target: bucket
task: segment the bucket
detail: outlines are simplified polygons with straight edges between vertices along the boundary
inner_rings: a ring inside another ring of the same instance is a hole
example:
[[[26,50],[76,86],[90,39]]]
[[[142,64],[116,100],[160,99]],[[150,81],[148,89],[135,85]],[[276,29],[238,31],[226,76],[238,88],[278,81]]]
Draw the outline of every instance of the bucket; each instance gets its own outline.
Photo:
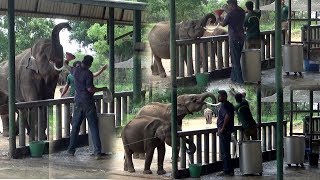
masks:
[[[206,86],[208,84],[209,80],[209,74],[207,73],[199,73],[197,74],[196,75],[196,81],[198,86]]]
[[[190,176],[193,178],[199,178],[201,173],[202,168],[202,164],[189,164],[189,168]]]
[[[42,157],[45,145],[45,142],[43,141],[33,141],[29,143],[30,153],[31,153],[31,157]]]

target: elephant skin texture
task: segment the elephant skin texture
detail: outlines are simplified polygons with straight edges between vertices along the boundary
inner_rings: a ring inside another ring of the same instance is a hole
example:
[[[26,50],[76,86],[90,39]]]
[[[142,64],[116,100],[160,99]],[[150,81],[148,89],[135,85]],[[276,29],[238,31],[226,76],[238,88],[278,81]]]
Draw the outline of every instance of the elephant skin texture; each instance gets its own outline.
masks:
[[[67,23],[61,23],[56,25],[52,31],[51,39],[41,39],[36,42],[33,47],[25,50],[20,54],[15,57],[16,97],[16,101],[19,102],[34,101],[38,100],[53,99],[55,90],[59,76],[59,74],[64,66],[64,57],[63,48],[60,43],[59,34],[62,29],[66,28],[71,31],[71,26]],[[8,94],[8,88],[7,83],[9,66],[8,65],[8,61],[5,61],[0,64],[0,72],[2,76],[0,76],[0,83],[4,86],[0,86],[0,90]],[[3,124],[3,136],[8,136],[8,116],[6,115],[1,116]],[[45,130],[47,126],[46,118],[45,121],[41,122],[43,128],[39,137],[45,137]],[[27,117],[26,113],[23,117]]]
[[[135,172],[134,166],[132,161],[132,157],[133,153],[146,153],[145,164],[143,174],[152,174],[150,167],[152,161],[155,148],[157,148],[158,156],[158,167],[157,174],[159,175],[167,173],[163,168],[164,157],[165,155],[165,142],[171,146],[171,124],[162,120],[158,118],[147,116],[139,116],[130,121],[123,129],[121,135],[125,152],[124,161],[124,170],[132,173]],[[193,154],[196,150],[196,146],[190,140],[186,138],[186,143],[190,144],[188,152]]]
[[[164,68],[162,64],[161,59],[170,59],[170,26],[169,22],[159,22],[152,28],[150,32],[148,37],[150,45],[151,50],[154,58],[154,62],[151,66],[152,74],[155,75],[159,75],[163,78],[167,76]],[[216,20],[216,15],[210,13],[198,20],[192,20],[181,22],[176,24],[176,39],[192,39],[202,37],[205,31],[205,27],[209,19],[210,19],[211,24],[214,24]]]

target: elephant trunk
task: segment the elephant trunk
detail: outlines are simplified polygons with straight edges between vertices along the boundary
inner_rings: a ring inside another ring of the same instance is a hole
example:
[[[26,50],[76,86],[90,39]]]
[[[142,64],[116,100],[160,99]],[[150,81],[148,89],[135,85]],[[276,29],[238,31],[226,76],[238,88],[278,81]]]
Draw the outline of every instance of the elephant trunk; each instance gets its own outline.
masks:
[[[214,24],[216,22],[216,18],[214,14],[213,13],[209,13],[203,17],[200,21],[200,23],[201,27],[205,27],[207,23],[208,19],[211,19],[211,23]]]
[[[186,152],[190,155],[194,154],[196,150],[196,146],[195,145],[190,139],[186,138],[185,137],[185,141],[189,146],[189,147]]]
[[[212,103],[215,104],[217,103],[217,101],[215,97],[212,93],[208,92],[204,93],[203,94],[202,92],[200,101],[204,102],[205,99],[209,97],[212,99]]]
[[[60,43],[59,34],[62,29],[66,28],[69,30],[71,30],[71,26],[67,23],[61,23],[57,25],[56,25],[52,31],[52,37],[51,41],[52,46],[50,56],[50,60],[55,63],[54,67],[57,71],[62,70],[63,66],[63,58],[64,60],[63,48],[61,44]]]

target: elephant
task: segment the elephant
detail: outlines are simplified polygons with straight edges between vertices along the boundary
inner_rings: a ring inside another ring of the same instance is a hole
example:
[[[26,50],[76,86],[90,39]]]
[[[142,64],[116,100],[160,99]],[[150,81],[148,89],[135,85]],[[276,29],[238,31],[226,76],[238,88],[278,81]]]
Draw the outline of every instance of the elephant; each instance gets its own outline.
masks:
[[[204,92],[206,93],[198,94],[187,94],[181,95],[177,97],[177,122],[179,129],[181,129],[182,123],[183,118],[187,115],[202,110],[203,106],[207,103],[205,103],[206,98],[210,97],[212,99],[212,103],[215,104],[217,101],[215,97],[212,93],[208,92]],[[153,102],[142,107],[137,114],[137,116],[147,115],[148,116],[157,117],[167,122],[171,122],[171,116],[172,108],[171,103],[165,104],[166,103]]]
[[[167,76],[164,68],[162,64],[161,59],[170,59],[170,26],[169,22],[159,22],[153,27],[149,33],[148,39],[152,53],[154,58],[154,62],[151,66],[152,74],[155,75],[159,75],[163,78]],[[210,18],[212,25],[216,21],[216,17],[214,13],[209,13],[202,18],[197,20],[191,20],[177,23],[175,27],[176,31],[176,36],[175,34],[176,39],[189,39],[202,37],[205,31],[205,26]]]
[[[55,90],[59,76],[59,74],[64,67],[64,57],[63,48],[60,43],[59,34],[62,29],[66,28],[71,31],[71,26],[67,23],[60,23],[55,26],[52,31],[51,39],[41,39],[36,42],[31,48],[25,50],[20,54],[15,57],[15,75],[16,79],[15,83],[16,87],[16,101],[21,102],[41,100],[48,99],[53,99]],[[8,78],[8,61],[5,61],[0,64],[0,83],[4,85],[0,87],[0,91],[8,92],[7,80]],[[2,115],[1,117],[3,125],[3,136],[8,137],[8,123],[9,123],[7,115]],[[45,132],[47,125],[47,121],[42,121],[42,127],[45,129],[41,129],[41,134],[39,134],[39,137],[46,137]]]
[[[158,166],[157,175],[165,174],[167,172],[163,169],[163,165],[165,153],[165,142],[171,146],[171,125],[170,123],[155,117],[147,116],[139,116],[130,121],[123,129],[121,135],[125,152],[124,163],[124,171],[127,171],[131,173],[135,171],[134,166],[132,160],[132,153],[146,153],[146,157],[145,162],[143,174],[152,174],[150,167],[152,161],[155,148],[157,148],[158,156]],[[192,154],[196,151],[196,147],[194,143],[189,139],[185,138],[185,142],[189,145],[189,149],[187,149],[187,154]]]
[[[206,120],[206,124],[212,124],[212,120],[214,112],[213,114],[213,112],[210,108],[206,108],[205,110],[204,108],[204,116]]]
[[[189,94],[181,95],[177,97],[177,118],[178,130],[182,130],[182,121],[185,116],[194,112],[200,111],[206,103],[205,104],[205,99],[209,97],[211,97],[213,103],[215,104],[217,101],[215,97],[212,93],[208,92],[204,92],[206,93],[198,94]],[[160,119],[169,123],[171,122],[171,116],[172,108],[171,103],[165,104],[166,103],[153,102],[142,107],[138,112],[136,116],[136,117],[141,116],[150,116],[160,118]],[[134,153],[134,158],[138,158],[139,156],[142,160],[144,158],[144,154],[138,154]]]

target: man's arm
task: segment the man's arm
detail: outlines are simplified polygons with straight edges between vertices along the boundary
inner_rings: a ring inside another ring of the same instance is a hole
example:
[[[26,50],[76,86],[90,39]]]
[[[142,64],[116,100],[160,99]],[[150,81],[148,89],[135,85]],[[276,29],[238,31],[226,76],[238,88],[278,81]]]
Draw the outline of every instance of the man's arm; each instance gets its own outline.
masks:
[[[69,84],[67,83],[64,87],[64,88],[61,94],[61,98],[66,94],[69,88]]]
[[[230,123],[230,118],[229,114],[225,114],[227,115],[225,116],[223,125],[220,131],[223,132],[225,131],[223,130],[225,130],[227,125]]]
[[[228,25],[229,24],[230,14],[228,13],[225,18],[221,23],[218,24],[223,27],[224,27]]]
[[[107,69],[108,65],[107,67],[107,64],[105,65],[98,71],[94,73],[93,72],[93,77],[96,77],[100,75],[103,71]]]

